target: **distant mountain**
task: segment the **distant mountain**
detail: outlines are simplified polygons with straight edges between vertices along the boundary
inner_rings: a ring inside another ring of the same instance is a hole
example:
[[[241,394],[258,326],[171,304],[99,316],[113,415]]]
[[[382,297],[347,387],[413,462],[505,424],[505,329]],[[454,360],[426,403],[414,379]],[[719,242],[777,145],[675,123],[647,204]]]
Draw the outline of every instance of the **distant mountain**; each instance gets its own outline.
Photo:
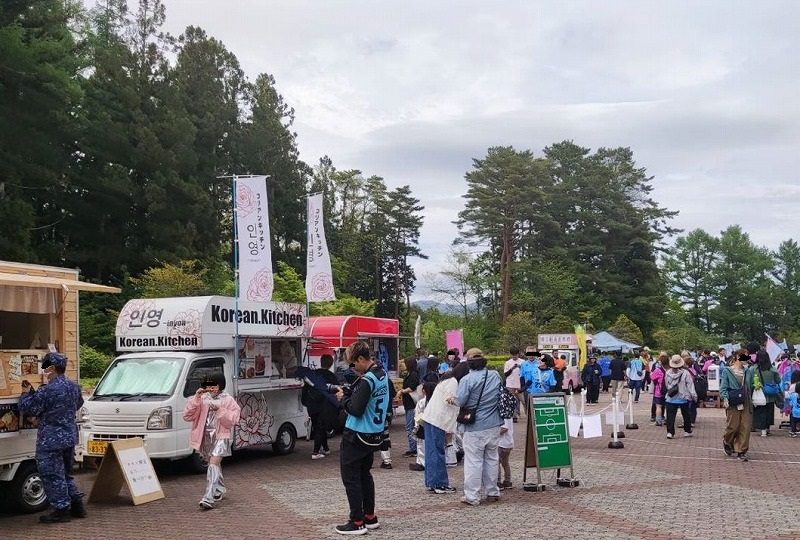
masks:
[[[463,309],[460,305],[439,302],[431,300],[420,300],[411,303],[422,310],[427,310],[431,308],[436,308],[441,312],[446,314],[459,315],[463,314]],[[475,309],[475,304],[468,305],[468,310],[472,313]]]

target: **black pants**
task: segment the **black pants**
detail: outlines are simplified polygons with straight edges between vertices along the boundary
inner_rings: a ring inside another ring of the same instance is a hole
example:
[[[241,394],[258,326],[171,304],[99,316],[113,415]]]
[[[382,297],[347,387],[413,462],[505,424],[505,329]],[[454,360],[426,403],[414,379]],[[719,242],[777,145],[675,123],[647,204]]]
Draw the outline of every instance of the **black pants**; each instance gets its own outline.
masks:
[[[556,386],[554,390],[552,391],[557,392],[561,392],[563,388],[563,381],[564,375],[562,370],[554,370],[554,375],[556,382]]]
[[[327,433],[328,429],[327,421],[325,422],[322,413],[311,415],[311,421],[314,443],[314,448],[313,453],[319,453],[320,450],[329,450]]]
[[[587,403],[597,403],[599,398],[600,388],[599,384],[588,383],[586,387],[587,387],[587,396],[586,394]]]
[[[673,435],[675,434],[675,421],[678,409],[680,409],[684,424],[684,430],[687,434],[692,432],[692,426],[689,403],[676,404],[667,402],[666,405],[666,412],[667,432]]]
[[[792,415],[791,417],[790,415],[790,420],[791,432],[793,433],[797,433],[800,429],[800,417],[796,417]]]
[[[602,391],[604,392],[608,392],[610,384],[611,377],[610,376],[605,376],[601,377],[602,381]]]
[[[373,464],[374,453],[378,448],[367,446],[359,441],[355,432],[345,429],[342,435],[341,450],[341,476],[346,492],[350,509],[350,519],[354,521],[363,521],[365,514],[374,514],[375,506],[375,490],[373,478],[370,471]]]

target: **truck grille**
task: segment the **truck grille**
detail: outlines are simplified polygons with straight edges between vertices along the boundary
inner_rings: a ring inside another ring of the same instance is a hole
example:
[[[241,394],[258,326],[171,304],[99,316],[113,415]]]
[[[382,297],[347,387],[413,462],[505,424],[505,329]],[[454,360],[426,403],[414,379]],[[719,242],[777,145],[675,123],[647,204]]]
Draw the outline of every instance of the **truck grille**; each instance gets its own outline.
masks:
[[[111,414],[91,414],[91,424],[92,428],[100,430],[105,429],[129,429],[133,430],[140,429],[144,430],[146,428],[147,416],[139,415]]]
[[[138,437],[145,438],[145,435],[133,434],[113,434],[93,433],[91,436],[92,440],[96,440],[113,441],[133,438]]]

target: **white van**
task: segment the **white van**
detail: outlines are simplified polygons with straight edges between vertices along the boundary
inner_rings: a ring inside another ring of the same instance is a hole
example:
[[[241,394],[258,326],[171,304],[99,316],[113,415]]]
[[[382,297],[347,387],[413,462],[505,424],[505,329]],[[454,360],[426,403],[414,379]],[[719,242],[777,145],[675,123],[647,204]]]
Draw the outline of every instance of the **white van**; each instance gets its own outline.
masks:
[[[216,372],[224,374],[227,392],[234,396],[242,408],[241,420],[234,430],[233,449],[269,445],[278,453],[291,453],[298,437],[306,437],[309,423],[306,411],[300,401],[302,383],[293,377],[304,350],[305,306],[285,303],[254,303],[227,297],[196,297],[130,300],[120,313],[116,328],[116,347],[122,354],[113,361],[80,412],[80,442],[75,459],[103,456],[109,441],[142,436],[150,458],[175,460],[189,457],[197,470],[204,466],[189,444],[190,423],[183,420],[185,406],[207,374]],[[238,359],[234,346],[234,334],[238,334]]]

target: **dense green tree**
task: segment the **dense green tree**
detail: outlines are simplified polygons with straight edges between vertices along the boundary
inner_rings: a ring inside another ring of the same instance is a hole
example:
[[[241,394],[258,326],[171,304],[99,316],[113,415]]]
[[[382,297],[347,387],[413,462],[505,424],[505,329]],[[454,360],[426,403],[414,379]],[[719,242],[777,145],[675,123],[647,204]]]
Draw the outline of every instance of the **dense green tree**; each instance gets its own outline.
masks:
[[[700,229],[696,229],[685,236],[678,238],[674,246],[668,253],[663,266],[665,279],[670,292],[688,312],[694,325],[707,331],[711,331],[712,325],[710,314],[716,295],[713,279],[713,270],[719,255],[719,240]]]
[[[64,253],[63,240],[56,227],[66,218],[60,202],[64,191],[63,176],[74,148],[76,129],[75,112],[80,105],[82,95],[77,73],[84,67],[84,58],[70,26],[80,13],[80,3],[72,0],[7,0],[0,3],[0,124],[3,128],[0,132],[0,217],[0,258],[51,263],[61,263]]]
[[[512,147],[491,147],[484,159],[473,159],[473,169],[466,173],[467,191],[465,197],[465,208],[459,213],[457,223],[462,239],[471,245],[489,244],[493,254],[499,257],[495,262],[499,276],[499,314],[501,323],[506,320],[511,311],[512,281],[512,266],[520,252],[522,235],[526,237],[526,244],[530,251],[537,238],[544,236],[542,226],[547,220],[539,219],[547,175],[545,162],[535,158],[530,151],[517,151]]]
[[[620,314],[614,322],[608,329],[608,332],[620,339],[627,341],[634,344],[640,345],[644,345],[644,338],[641,329],[628,317],[624,314]]]

